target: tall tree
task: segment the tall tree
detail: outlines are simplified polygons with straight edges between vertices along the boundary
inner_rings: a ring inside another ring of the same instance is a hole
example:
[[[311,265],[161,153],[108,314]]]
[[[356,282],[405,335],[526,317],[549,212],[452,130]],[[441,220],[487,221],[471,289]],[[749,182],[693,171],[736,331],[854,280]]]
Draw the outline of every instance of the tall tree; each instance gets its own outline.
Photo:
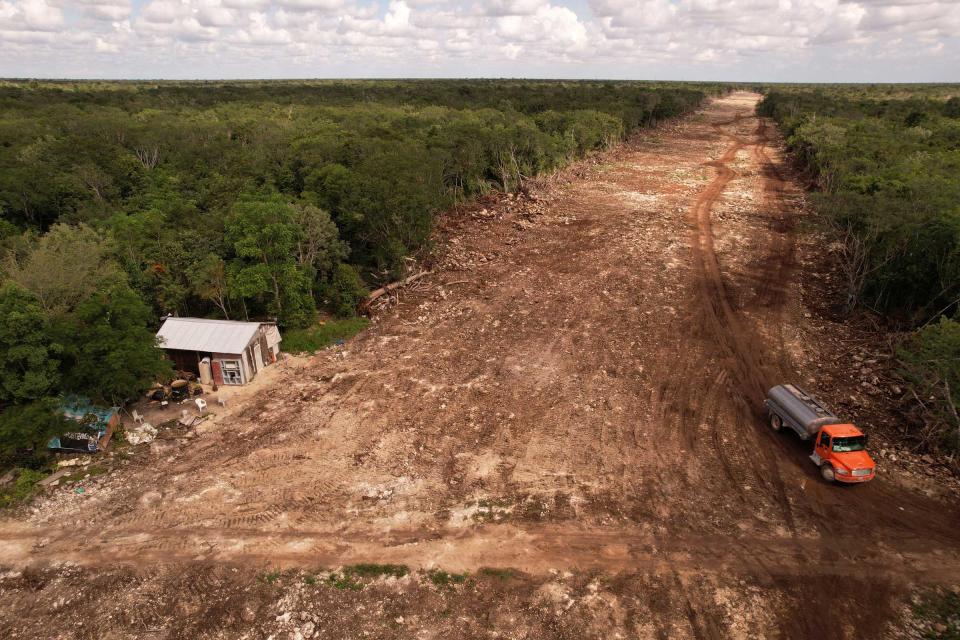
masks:
[[[66,365],[65,386],[72,391],[82,393],[98,401],[116,403],[134,397],[157,380],[172,374],[172,366],[159,349],[152,328],[154,318],[150,309],[127,284],[113,285],[96,293],[80,305],[73,314],[58,321],[55,330],[64,349]]]
[[[45,312],[57,314],[70,311],[87,298],[106,281],[116,281],[122,277],[118,268],[111,256],[108,240],[94,229],[84,224],[73,226],[65,224],[54,224],[48,232],[32,243],[22,256],[10,251],[5,258],[4,269],[8,278],[34,295]]]
[[[293,220],[300,228],[297,243],[297,261],[301,267],[312,268],[317,275],[323,275],[329,273],[337,263],[346,257],[348,247],[339,238],[339,232],[328,212],[307,202],[298,202],[293,205]]]
[[[294,208],[278,196],[240,199],[234,206],[226,224],[226,233],[237,257],[231,267],[230,275],[232,291],[244,297],[265,297],[267,312],[278,317],[281,323],[287,326],[302,326],[310,322],[315,312],[310,279],[295,259],[298,243],[303,234],[294,220]]]
[[[216,254],[210,253],[189,273],[194,293],[211,302],[218,308],[225,319],[229,319],[230,315],[228,308],[229,292],[230,284],[228,280],[227,264]]]
[[[0,403],[21,403],[36,400],[55,393],[59,378],[59,358],[60,346],[51,341],[47,319],[36,299],[28,292],[14,284],[9,283],[0,288]]]

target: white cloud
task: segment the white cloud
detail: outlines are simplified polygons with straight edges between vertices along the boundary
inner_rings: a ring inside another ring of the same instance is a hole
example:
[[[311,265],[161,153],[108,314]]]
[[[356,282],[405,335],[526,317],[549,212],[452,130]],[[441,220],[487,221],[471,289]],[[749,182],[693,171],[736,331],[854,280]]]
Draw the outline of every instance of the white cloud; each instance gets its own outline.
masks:
[[[236,32],[230,41],[241,44],[250,44],[258,46],[279,45],[285,45],[293,42],[290,33],[285,29],[273,27],[270,23],[269,16],[263,13],[255,13],[250,16],[250,23],[247,27]]]
[[[270,0],[221,0],[221,4],[226,8],[247,9],[261,9],[270,5]]]
[[[576,14],[568,8],[549,5],[539,7],[531,16],[508,15],[497,19],[497,33],[508,43],[527,43],[540,47],[560,46],[564,48],[585,46],[587,39],[586,28],[580,22]]]
[[[846,79],[857,79],[868,67],[887,74],[891,59],[905,60],[902,79],[914,79],[913,70],[923,69],[935,79],[956,81],[960,60],[960,0],[577,0],[429,0],[67,0],[0,0],[0,75],[42,75],[43,68],[76,68],[91,75],[291,75],[608,75],[670,75],[735,77],[739,68],[764,77],[773,69],[807,70],[814,76],[823,60],[831,61]],[[229,71],[216,66],[231,60]]]
[[[392,0],[383,21],[383,32],[393,34],[403,34],[411,32],[410,18],[411,14],[411,10],[404,0]]]
[[[152,0],[140,11],[140,18],[144,21],[152,23],[171,23],[178,19],[186,16],[191,13],[191,8],[190,3],[185,0]]]
[[[103,38],[97,37],[95,41],[95,51],[103,53],[115,53],[119,52],[120,46],[116,43],[106,42]]]
[[[286,10],[303,12],[310,11],[333,11],[342,8],[344,4],[343,0],[277,0],[274,4],[279,7]]]
[[[541,0],[486,0],[480,4],[480,12],[486,15],[497,16],[525,16],[534,14],[539,9],[548,3]]]
[[[232,10],[217,3],[203,6],[196,11],[196,18],[201,25],[212,27],[222,27],[233,26],[237,20]]]
[[[55,31],[63,27],[65,23],[63,14],[60,8],[52,5],[45,0],[22,0],[18,2],[8,0],[0,2],[0,30],[19,31],[33,31],[46,32]]]
[[[131,15],[133,9],[131,0],[73,0],[72,4],[81,8],[84,15],[95,20],[113,21],[125,19]]]
[[[960,11],[960,5],[953,3],[930,2],[909,4],[905,3],[867,3],[865,15],[861,23],[862,28],[872,31],[892,30],[897,31],[907,31],[917,28],[937,28],[939,21],[955,19]]]

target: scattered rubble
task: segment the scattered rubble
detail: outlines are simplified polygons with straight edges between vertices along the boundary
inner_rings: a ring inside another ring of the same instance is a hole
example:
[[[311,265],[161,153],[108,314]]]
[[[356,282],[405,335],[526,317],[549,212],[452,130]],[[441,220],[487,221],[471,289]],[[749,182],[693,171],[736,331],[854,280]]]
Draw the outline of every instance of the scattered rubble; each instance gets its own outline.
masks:
[[[152,443],[157,436],[158,430],[152,424],[145,422],[132,429],[127,429],[125,435],[127,442],[132,445],[147,444]]]

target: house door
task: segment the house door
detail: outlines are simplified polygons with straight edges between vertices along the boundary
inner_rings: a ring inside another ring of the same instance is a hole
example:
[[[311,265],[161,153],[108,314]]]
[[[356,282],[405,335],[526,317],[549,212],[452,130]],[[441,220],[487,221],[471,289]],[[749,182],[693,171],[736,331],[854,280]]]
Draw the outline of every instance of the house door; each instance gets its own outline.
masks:
[[[222,366],[220,361],[214,360],[211,364],[214,385],[215,384],[219,386],[224,384],[224,380]]]
[[[254,353],[255,366],[255,370],[258,371],[262,369],[264,365],[260,342],[254,345],[253,353]]]

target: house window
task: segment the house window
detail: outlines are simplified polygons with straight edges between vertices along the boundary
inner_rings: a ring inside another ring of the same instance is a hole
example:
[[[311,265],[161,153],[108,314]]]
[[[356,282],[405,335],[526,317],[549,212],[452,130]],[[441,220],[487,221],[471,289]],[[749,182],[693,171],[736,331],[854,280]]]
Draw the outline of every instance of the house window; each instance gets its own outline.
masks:
[[[240,362],[236,360],[224,360],[222,363],[222,371],[224,384],[231,385],[242,385],[242,378]]]

